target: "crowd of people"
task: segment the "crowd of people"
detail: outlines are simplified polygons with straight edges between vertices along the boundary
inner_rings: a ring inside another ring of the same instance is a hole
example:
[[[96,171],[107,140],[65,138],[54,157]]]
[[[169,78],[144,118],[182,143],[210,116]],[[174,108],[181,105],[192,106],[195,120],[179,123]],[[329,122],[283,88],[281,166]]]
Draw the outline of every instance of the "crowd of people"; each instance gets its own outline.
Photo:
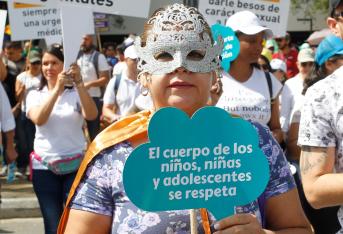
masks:
[[[120,44],[107,44],[101,52],[97,50],[93,35],[84,35],[76,61],[67,70],[63,69],[64,55],[62,45],[53,44],[44,49],[30,45],[24,50],[21,42],[6,42],[0,66],[0,152],[4,158],[0,176],[9,176],[13,172],[10,165],[16,165],[15,177],[22,178],[29,174],[41,209],[46,233],[177,233],[190,231],[189,211],[185,210],[152,213],[140,210],[127,197],[122,181],[123,168],[128,155],[140,144],[147,142],[147,125],[152,114],[163,107],[171,106],[179,108],[190,116],[202,107],[210,105],[216,106],[250,121],[258,133],[260,147],[268,159],[270,170],[270,178],[266,189],[258,199],[244,206],[235,207],[236,214],[218,221],[206,209],[200,209],[197,215],[199,233],[314,233],[318,234],[343,233],[343,182],[340,177],[343,169],[343,118],[343,89],[341,80],[343,60],[343,1],[331,1],[331,11],[326,23],[333,34],[324,38],[318,46],[305,43],[298,48],[292,44],[290,35],[279,36],[263,25],[255,14],[249,11],[240,11],[228,18],[226,25],[234,31],[240,43],[240,52],[227,71],[220,68],[221,40],[214,41],[209,25],[197,9],[179,4],[174,4],[158,10],[147,20],[142,36],[131,35]]]

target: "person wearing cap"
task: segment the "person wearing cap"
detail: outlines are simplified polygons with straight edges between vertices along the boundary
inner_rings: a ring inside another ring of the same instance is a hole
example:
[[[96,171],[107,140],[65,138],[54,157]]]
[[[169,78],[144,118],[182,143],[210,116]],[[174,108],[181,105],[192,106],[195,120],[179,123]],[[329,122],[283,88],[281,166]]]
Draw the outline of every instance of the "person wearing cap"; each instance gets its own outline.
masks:
[[[287,67],[287,77],[288,79],[295,76],[299,71],[296,62],[297,62],[298,52],[295,48],[290,45],[291,40],[290,36],[287,32],[285,36],[278,36],[274,39],[277,43],[279,49],[278,52],[273,54],[273,58],[281,59],[282,60],[286,63]]]
[[[334,35],[343,39],[343,1],[341,0],[330,0],[330,9],[331,7],[330,15],[327,19],[327,24],[330,29]]]
[[[222,80],[223,84],[223,93],[218,101],[217,106],[226,110],[231,113],[236,114],[245,119],[250,119],[269,126],[278,142],[282,142],[282,134],[279,119],[279,105],[278,96],[283,85],[271,74],[259,69],[257,62],[263,48],[262,41],[267,38],[271,38],[273,34],[271,30],[262,26],[258,18],[254,13],[247,11],[241,11],[231,16],[227,21],[226,26],[231,27],[236,34],[240,42],[240,52],[237,58],[231,64],[229,71],[224,71]]]
[[[116,48],[116,50],[118,61],[114,66],[112,72],[112,77],[114,77],[122,73],[126,66],[124,52],[126,48],[124,44],[119,44]]]
[[[297,101],[297,99],[302,98],[302,93],[304,80],[309,74],[314,64],[315,55],[313,49],[307,48],[309,49],[304,49],[299,52],[297,60],[297,64],[299,71],[297,75],[286,81],[281,94],[280,98],[281,102],[280,117],[280,121],[283,132],[287,135],[290,123],[290,119],[291,115],[294,105]],[[298,153],[296,157],[298,161],[300,155]]]
[[[308,201],[313,208],[317,209],[327,207],[341,206],[337,213],[338,220],[340,224],[338,230],[330,233],[342,233],[343,215],[343,161],[342,157],[343,153],[343,94],[343,71],[342,67],[343,63],[343,42],[341,38],[332,35],[325,38],[319,45],[316,51],[315,61],[317,65],[317,76],[321,79],[320,75],[329,74],[328,76],[308,88],[306,92],[301,112],[298,143],[301,147],[300,167],[304,192]]]
[[[104,101],[102,112],[103,117],[107,122],[111,123],[116,121],[120,118],[129,114],[133,114],[129,112],[135,104],[135,100],[140,93],[140,87],[137,81],[137,54],[134,46],[132,45],[125,49],[124,53],[125,61],[126,66],[124,70],[121,74],[117,75],[111,79],[106,88],[103,101]]]
[[[266,48],[273,54],[278,51],[278,46],[275,40],[273,39],[269,39],[267,40],[266,41],[265,48]]]
[[[3,66],[1,63],[0,68],[7,70],[5,74],[1,74],[1,80],[3,87],[5,90],[10,103],[12,112],[15,118],[15,122],[19,121],[19,115],[21,106],[20,102],[17,102],[15,91],[16,78],[24,70],[25,66],[25,59],[22,55],[22,49],[21,42],[16,42],[8,41],[4,43],[4,56],[2,56],[2,60]],[[18,141],[17,136],[19,132],[19,128],[15,128],[15,143],[19,152],[21,145]],[[0,175],[5,176],[7,173],[7,165],[1,169]],[[18,162],[18,166],[24,168],[26,163],[21,161],[22,159],[21,157]],[[4,148],[5,162],[7,164],[6,158],[7,152]]]
[[[90,95],[93,99],[97,106],[98,110],[98,116],[95,120],[91,121],[87,121],[87,126],[91,142],[100,131],[100,123],[101,103],[102,93],[101,88],[105,88],[109,80],[109,74],[110,68],[108,64],[104,55],[97,51],[93,43],[93,37],[90,35],[85,35],[82,40],[80,51],[78,57],[77,64],[80,66],[83,80],[84,80],[85,87]]]
[[[287,68],[285,62],[279,59],[272,59],[270,62],[271,70],[272,74],[283,84],[284,84],[286,80],[286,76]]]
[[[17,122],[17,128],[21,130],[17,132],[17,138],[20,143],[18,150],[19,155],[18,160],[24,161],[18,165],[18,169],[17,176],[23,177],[25,176],[26,168],[29,163],[29,156],[33,149],[33,145],[35,133],[35,127],[31,120],[26,117],[26,98],[29,92],[38,88],[40,84],[42,76],[41,71],[41,55],[38,51],[32,50],[27,54],[27,70],[21,73],[17,76],[16,83],[15,91],[17,100],[21,105],[21,110],[20,117]]]

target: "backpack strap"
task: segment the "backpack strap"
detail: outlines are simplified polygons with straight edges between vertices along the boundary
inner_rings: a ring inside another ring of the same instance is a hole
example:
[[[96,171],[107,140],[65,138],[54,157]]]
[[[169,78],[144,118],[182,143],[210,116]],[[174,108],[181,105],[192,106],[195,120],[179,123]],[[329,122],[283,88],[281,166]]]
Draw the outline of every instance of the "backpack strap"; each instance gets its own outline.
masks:
[[[94,66],[97,76],[98,79],[99,77],[99,57],[100,53],[99,52],[95,50],[93,53],[94,53],[92,56],[92,62]]]
[[[92,56],[91,58],[91,62],[93,63],[96,73],[98,79],[99,77],[99,57],[100,53],[98,51],[94,50],[93,50]],[[77,58],[77,60],[84,54],[83,51],[80,50],[78,53]]]
[[[269,92],[271,103],[273,99],[273,90],[271,77],[269,72],[265,72],[265,76],[267,81]]]
[[[123,74],[116,74],[115,78],[114,91],[114,95],[116,96],[118,92],[119,87],[121,79],[121,75]]]

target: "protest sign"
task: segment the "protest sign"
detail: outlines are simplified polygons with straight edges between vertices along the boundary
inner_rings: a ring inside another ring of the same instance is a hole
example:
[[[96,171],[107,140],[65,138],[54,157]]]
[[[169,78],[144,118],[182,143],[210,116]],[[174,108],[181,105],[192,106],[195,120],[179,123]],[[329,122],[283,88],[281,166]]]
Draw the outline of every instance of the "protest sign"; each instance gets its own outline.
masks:
[[[147,18],[149,13],[150,4],[150,0],[137,0],[139,1],[133,0],[81,0],[83,1],[75,0],[77,1],[69,0],[20,0],[20,2],[25,3],[37,4],[41,4],[47,7],[54,8],[63,6],[63,5],[83,7],[89,7],[95,12],[111,14]],[[76,14],[75,17],[79,17]]]
[[[6,24],[7,11],[5,10],[0,10],[0,50],[2,50],[3,46],[3,42],[5,30]]]
[[[239,54],[240,49],[240,45],[239,41],[234,32],[230,27],[226,27],[222,25],[218,24],[216,24],[211,27],[211,29],[213,37],[217,42],[220,36],[223,39],[224,45],[221,55],[221,67],[225,70],[223,71],[228,71],[230,67],[231,61],[235,60]]]
[[[68,69],[72,63],[76,62],[77,55],[80,48],[81,42],[84,35],[90,34],[94,34],[94,29],[93,14],[91,9],[87,7],[73,6],[63,6],[61,9],[61,16],[63,37],[64,57],[64,69],[68,71]],[[75,17],[75,12],[77,12],[77,17]]]
[[[288,18],[290,7],[290,0],[199,0],[199,10],[204,16],[211,26],[212,25],[218,23],[224,25],[229,17],[235,13],[239,11],[247,10],[252,12],[256,14],[260,20],[263,26],[265,26],[271,29],[275,35],[280,36],[284,36],[287,30],[287,26]]]
[[[61,25],[60,14],[60,10],[56,8],[42,7],[33,6],[27,5],[20,5],[16,4],[13,0],[8,0],[9,19],[12,31],[11,38],[14,41],[26,40],[37,39],[45,39],[49,40],[50,37],[55,38],[61,38],[62,34]]]
[[[183,112],[175,108],[164,108],[155,113],[150,122],[148,129],[149,143],[142,144],[133,151],[126,161],[123,174],[123,181],[126,194],[137,207],[149,211],[158,211],[207,208],[218,219],[234,214],[234,206],[245,205],[255,200],[264,191],[269,179],[269,165],[266,157],[259,147],[259,139],[256,130],[249,122],[239,118],[233,118],[225,110],[214,107],[205,107],[196,112],[191,119]]]

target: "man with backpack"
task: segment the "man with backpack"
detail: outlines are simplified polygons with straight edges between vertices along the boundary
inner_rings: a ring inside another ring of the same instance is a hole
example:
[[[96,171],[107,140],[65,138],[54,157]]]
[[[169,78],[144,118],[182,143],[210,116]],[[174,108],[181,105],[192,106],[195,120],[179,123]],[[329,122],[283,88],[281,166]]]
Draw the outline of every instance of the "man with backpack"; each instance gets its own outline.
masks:
[[[77,62],[81,69],[81,74],[84,82],[84,86],[87,88],[90,95],[93,99],[96,104],[98,109],[99,114],[101,110],[101,99],[102,95],[101,88],[105,88],[108,82],[109,78],[109,73],[110,69],[104,55],[97,51],[93,43],[93,37],[90,35],[85,35],[83,38]],[[87,126],[91,142],[96,136],[99,132],[100,128],[100,113],[95,120],[91,121],[87,121]]]
[[[126,66],[122,73],[113,77],[109,83],[107,87],[104,95],[103,116],[106,122],[110,123],[114,122],[120,118],[133,113],[135,108],[135,100],[140,93],[140,87],[137,81],[137,55],[135,49],[133,45],[132,45],[125,49],[124,53]]]

